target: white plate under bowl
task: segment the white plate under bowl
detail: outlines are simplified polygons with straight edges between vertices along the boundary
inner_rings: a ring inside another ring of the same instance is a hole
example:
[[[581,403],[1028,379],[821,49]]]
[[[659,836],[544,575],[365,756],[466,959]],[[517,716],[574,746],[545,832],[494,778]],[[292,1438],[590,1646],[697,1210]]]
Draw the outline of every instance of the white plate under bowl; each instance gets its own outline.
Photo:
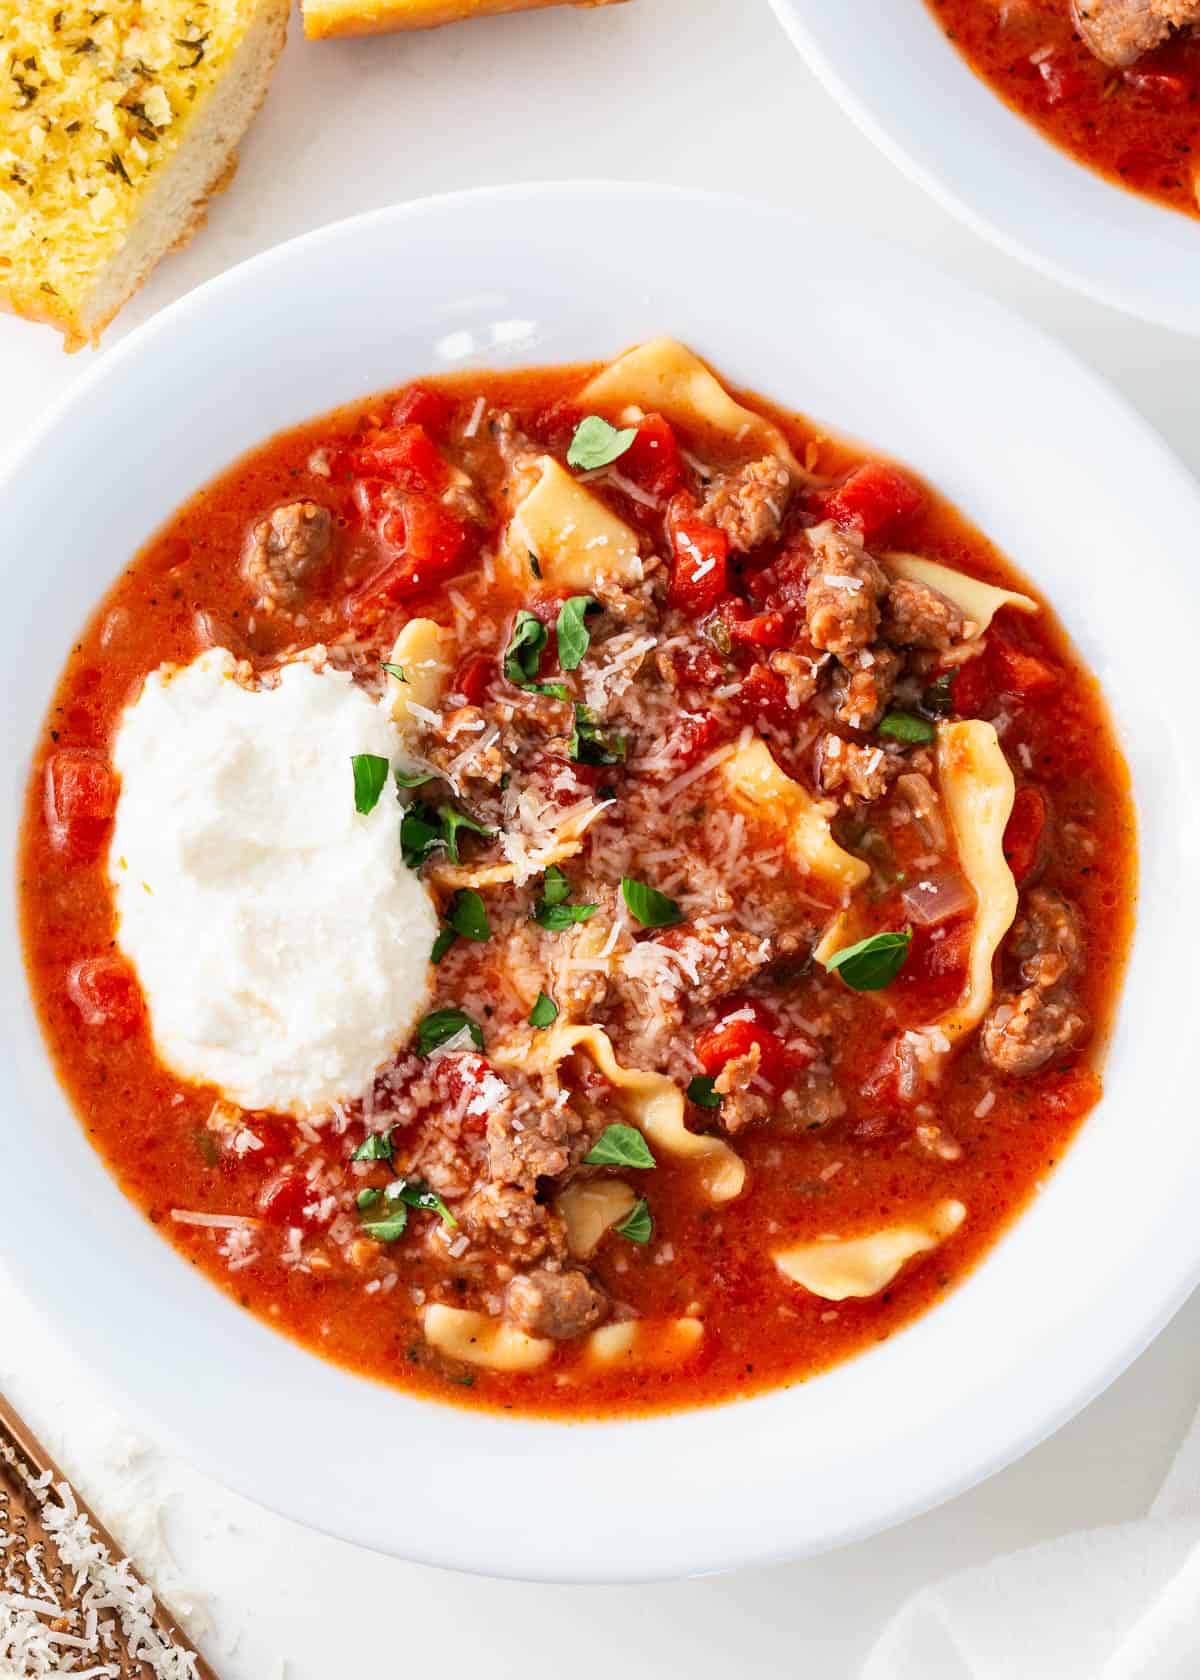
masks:
[[[925,0],[855,0],[831,6],[828,0],[769,0],[780,21],[825,86],[883,151],[930,193],[982,235],[1069,286],[1137,317],[1188,333],[1200,334],[1200,222],[1129,192],[1078,163],[1002,102],[948,41]]]
[[[1200,1128],[1195,1124],[1200,740],[1192,721],[1200,610],[1190,559],[1200,518],[1198,489],[1149,429],[1098,379],[1020,320],[897,252],[739,201],[653,188],[593,184],[515,187],[411,204],[333,226],[258,257],[186,297],[99,360],[33,437],[0,487],[0,707],[8,855],[31,746],[73,635],[126,560],[188,493],[279,428],[427,370],[600,358],[659,331],[686,339],[728,375],[915,464],[985,528],[1055,600],[1113,704],[1139,795],[1145,898],[1103,1102],[1034,1206],[968,1282],[911,1328],[829,1375],[746,1403],[647,1420],[567,1425],[433,1405],[347,1374],[267,1330],[180,1260],[111,1183],[58,1089],[33,1017],[15,940],[12,870],[3,873],[7,936],[0,959],[0,1255],[32,1300],[159,1438],[245,1494],[322,1530],[409,1558],[514,1577],[582,1581],[649,1579],[797,1556],[865,1535],[940,1502],[1023,1453],[1114,1380],[1200,1279]],[[687,260],[701,231],[704,261]]]

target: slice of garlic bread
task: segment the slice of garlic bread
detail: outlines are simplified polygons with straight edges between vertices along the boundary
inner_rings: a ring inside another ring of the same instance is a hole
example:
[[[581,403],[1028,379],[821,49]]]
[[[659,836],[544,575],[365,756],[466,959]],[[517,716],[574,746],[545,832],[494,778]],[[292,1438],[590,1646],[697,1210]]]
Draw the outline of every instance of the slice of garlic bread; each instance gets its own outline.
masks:
[[[565,0],[302,0],[305,35],[313,39],[350,35],[361,35],[400,30],[428,28],[467,19],[561,4]],[[614,0],[570,0],[574,5],[595,6],[611,4]]]
[[[186,241],[203,219],[206,199],[226,183],[236,163],[236,145],[260,104],[285,37],[289,0],[93,0],[17,0],[0,6],[0,305],[22,316],[50,323],[62,331],[71,350],[95,339],[163,255]]]

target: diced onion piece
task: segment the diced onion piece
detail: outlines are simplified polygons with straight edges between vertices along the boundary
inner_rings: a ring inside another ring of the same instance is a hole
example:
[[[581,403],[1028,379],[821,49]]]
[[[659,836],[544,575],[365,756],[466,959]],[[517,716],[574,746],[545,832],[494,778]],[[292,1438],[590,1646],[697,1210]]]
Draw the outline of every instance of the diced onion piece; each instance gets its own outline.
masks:
[[[557,1210],[565,1222],[567,1246],[573,1257],[585,1259],[592,1255],[607,1231],[627,1217],[637,1203],[638,1197],[630,1186],[619,1180],[602,1179],[586,1182],[576,1181],[566,1186],[557,1199]]]
[[[831,1301],[872,1297],[889,1285],[909,1259],[935,1248],[961,1225],[966,1216],[966,1206],[954,1199],[939,1203],[924,1220],[890,1227],[857,1238],[820,1240],[775,1253],[773,1257],[780,1272],[813,1294]]]
[[[601,577],[629,587],[642,581],[643,574],[637,535],[596,496],[570,475],[552,456],[542,456],[538,464],[539,479],[517,507],[510,522],[506,546],[512,566],[523,580],[530,577],[529,556],[536,558],[542,579],[547,589],[589,592]]]
[[[798,481],[810,478],[798,464],[781,430],[763,416],[736,402],[701,360],[679,342],[661,336],[631,350],[593,377],[578,399],[583,409],[606,409],[611,413],[631,405],[663,415],[667,420],[699,433],[715,432],[746,449],[775,455]]]
[[[996,587],[956,570],[908,553],[892,552],[882,556],[885,567],[897,576],[926,585],[952,601],[974,628],[971,636],[979,636],[988,629],[996,613],[1005,605],[1026,614],[1037,614],[1040,609],[1036,602],[1024,594]]]
[[[941,873],[931,878],[909,884],[900,895],[911,922],[919,926],[932,927],[953,919],[971,909],[975,903],[975,897],[969,885],[959,873]]]
[[[757,739],[739,749],[718,767],[730,797],[760,821],[786,827],[790,852],[797,866],[843,896],[864,882],[869,876],[869,864],[845,851],[834,838],[829,823],[837,808],[832,801],[816,801],[803,786],[781,770],[763,741]]]
[[[535,1338],[486,1315],[433,1303],[425,1309],[423,1322],[424,1334],[430,1345],[445,1355],[482,1368],[500,1371],[519,1371],[537,1368],[547,1360],[554,1345],[549,1339]]]
[[[685,1102],[679,1087],[663,1075],[623,1067],[617,1060],[608,1035],[598,1026],[561,1024],[542,1033],[534,1043],[523,1041],[497,1049],[492,1058],[497,1067],[520,1066],[526,1074],[550,1073],[570,1054],[583,1050],[615,1090],[617,1103],[655,1149],[673,1157],[696,1162],[705,1193],[714,1204],[738,1197],[745,1184],[745,1165],[723,1139],[691,1133],[684,1124]]]
[[[700,1319],[688,1316],[669,1320],[634,1320],[604,1326],[590,1334],[587,1340],[587,1357],[591,1363],[610,1366],[628,1362],[643,1365],[662,1365],[681,1361],[695,1351],[703,1337],[703,1324]]]

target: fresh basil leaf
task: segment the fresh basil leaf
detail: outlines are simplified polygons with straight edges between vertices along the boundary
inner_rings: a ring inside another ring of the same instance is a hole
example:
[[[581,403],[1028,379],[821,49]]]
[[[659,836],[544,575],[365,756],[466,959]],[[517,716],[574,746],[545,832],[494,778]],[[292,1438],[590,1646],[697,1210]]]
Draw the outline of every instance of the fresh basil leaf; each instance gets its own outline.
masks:
[[[584,1164],[616,1166],[643,1169],[654,1168],[656,1162],[641,1131],[630,1125],[617,1123],[608,1126],[584,1158]]]
[[[566,902],[570,895],[570,883],[559,865],[550,865],[543,874],[542,902],[548,906],[557,906]]]
[[[414,802],[405,809],[402,819],[400,835],[403,861],[410,869],[419,869],[429,853],[444,842],[443,826],[439,815],[431,806],[421,802]]]
[[[862,992],[882,990],[895,979],[906,961],[912,941],[912,931],[910,927],[902,932],[893,931],[877,933],[834,953],[823,961],[826,971],[838,974],[851,989]]]
[[[528,1018],[529,1024],[535,1028],[542,1029],[550,1027],[558,1017],[559,1011],[553,999],[540,990]]]
[[[910,713],[896,710],[887,712],[878,727],[878,734],[906,744],[927,744],[935,738],[934,725],[926,719]]]
[[[650,1241],[654,1230],[653,1221],[648,1202],[643,1197],[636,1204],[624,1220],[615,1226],[616,1233],[637,1244],[644,1245]]]
[[[621,881],[621,890],[624,901],[630,912],[641,925],[651,928],[660,928],[678,924],[685,920],[684,914],[676,902],[650,886],[624,876]]]
[[[517,615],[510,641],[503,660],[503,673],[507,680],[520,687],[525,687],[537,679],[542,653],[548,641],[548,630],[534,614],[522,608]]]
[[[359,1211],[365,1211],[376,1205],[381,1199],[383,1195],[382,1190],[377,1188],[364,1188],[358,1192],[356,1199],[356,1205]]]
[[[932,717],[941,719],[950,716],[953,710],[953,683],[959,669],[955,667],[943,673],[924,689],[920,703],[923,711]]]
[[[425,1057],[466,1029],[478,1049],[484,1049],[483,1035],[477,1024],[462,1010],[455,1008],[444,1008],[433,1012],[424,1018],[418,1026],[415,1041],[416,1054]]]
[[[494,831],[481,824],[467,814],[448,804],[443,804],[439,809],[444,842],[449,859],[457,865],[460,861],[458,843],[458,833],[461,828],[487,839],[494,838]]]
[[[384,662],[382,666],[383,671],[393,677],[401,683],[408,684],[409,680],[406,675],[402,666],[396,663]]]
[[[431,781],[438,779],[435,772],[427,771],[405,772],[397,768],[393,773],[398,786],[405,789],[414,789],[425,785]]]
[[[556,638],[559,663],[563,671],[574,671],[579,667],[590,646],[590,634],[586,626],[586,616],[589,610],[598,610],[598,604],[590,595],[570,596],[561,606],[556,623]]]
[[[387,759],[378,755],[365,753],[352,756],[355,808],[359,814],[368,814],[375,808],[388,776],[389,764]]]
[[[391,1161],[393,1128],[383,1133],[369,1133],[349,1158],[353,1161]]]
[[[457,1221],[450,1212],[442,1198],[422,1180],[401,1178],[388,1185],[383,1192],[384,1198],[390,1208],[399,1204],[412,1208],[436,1213],[448,1227],[457,1228]]]
[[[568,465],[578,470],[589,471],[611,464],[626,452],[637,438],[637,427],[617,429],[598,416],[592,415],[582,420],[576,429],[566,457]]]
[[[405,1232],[408,1220],[408,1208],[401,1204],[395,1212],[379,1222],[364,1222],[363,1229],[366,1234],[383,1243],[389,1243],[399,1239]]]
[[[540,926],[548,931],[561,931],[589,920],[597,911],[599,905],[591,904],[548,906],[540,904],[535,907],[531,918]]]
[[[719,1109],[723,1097],[715,1090],[715,1079],[708,1076],[696,1076],[689,1083],[686,1093],[688,1099],[697,1106],[707,1109]]]
[[[458,937],[457,931],[452,925],[442,929],[437,936],[432,947],[430,960],[435,966],[439,964],[455,943]]]
[[[446,919],[452,929],[463,937],[476,942],[487,942],[492,935],[485,905],[479,893],[473,889],[459,889],[453,896],[446,914]]]
[[[576,702],[574,727],[568,746],[568,756],[573,761],[596,766],[609,765],[624,762],[626,755],[626,743],[623,737],[607,729],[588,706]]]

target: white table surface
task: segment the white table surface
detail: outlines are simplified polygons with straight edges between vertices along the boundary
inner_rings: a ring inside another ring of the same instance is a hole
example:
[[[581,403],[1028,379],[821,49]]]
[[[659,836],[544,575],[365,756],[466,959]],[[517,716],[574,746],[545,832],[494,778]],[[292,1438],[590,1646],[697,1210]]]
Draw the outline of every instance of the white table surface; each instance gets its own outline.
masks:
[[[190,249],[167,260],[109,334],[109,344],[184,291],[258,250],[330,220],[407,197],[510,180],[594,175],[736,190],[861,226],[910,246],[1037,320],[1118,385],[1194,468],[1200,468],[1200,343],[1135,323],[1067,292],[980,243],[907,182],[844,118],[793,52],[763,0],[637,0],[593,14],[564,10],[479,23],[415,37],[315,45],[293,34],[268,101],[243,149],[239,175]],[[181,1574],[209,1606],[209,1647],[225,1680],[332,1680],[423,1667],[534,1680],[608,1680],[616,1663],[627,1680],[686,1673],[703,1680],[734,1658],[743,1677],[805,1674],[849,1680],[885,1617],[911,1590],[949,1570],[1074,1528],[1142,1515],[1200,1397],[1200,1299],[1194,1300],[1136,1365],[1082,1416],[1011,1469],[931,1515],[829,1557],[769,1570],[653,1588],[549,1588],[467,1579],[391,1561],[302,1530],[235,1497],[153,1448],[135,1471],[118,1467],[118,1421],[109,1400],[0,1278],[0,1382],[107,1516],[142,1489],[147,1498],[175,1489],[164,1524]],[[89,364],[89,353],[68,359],[47,331],[0,319],[0,461],[33,420]],[[696,261],[720,227],[698,226],[695,254]],[[748,260],[745,306],[753,307],[753,260]]]

